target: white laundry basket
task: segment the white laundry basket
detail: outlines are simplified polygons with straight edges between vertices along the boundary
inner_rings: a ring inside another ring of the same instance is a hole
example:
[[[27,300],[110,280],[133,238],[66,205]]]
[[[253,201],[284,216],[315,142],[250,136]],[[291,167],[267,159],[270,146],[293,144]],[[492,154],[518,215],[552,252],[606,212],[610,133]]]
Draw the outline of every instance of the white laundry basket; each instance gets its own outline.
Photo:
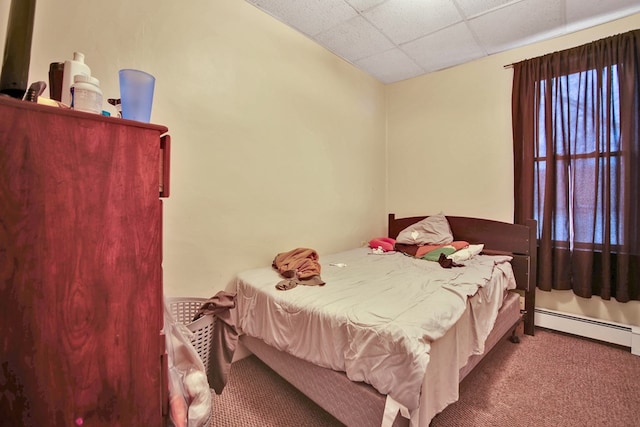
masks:
[[[214,315],[205,315],[195,321],[192,320],[198,312],[201,306],[208,300],[204,298],[174,297],[166,297],[169,309],[176,322],[185,325],[194,335],[191,340],[192,343],[202,361],[207,372],[209,368],[209,358],[212,342],[213,329],[215,321]]]

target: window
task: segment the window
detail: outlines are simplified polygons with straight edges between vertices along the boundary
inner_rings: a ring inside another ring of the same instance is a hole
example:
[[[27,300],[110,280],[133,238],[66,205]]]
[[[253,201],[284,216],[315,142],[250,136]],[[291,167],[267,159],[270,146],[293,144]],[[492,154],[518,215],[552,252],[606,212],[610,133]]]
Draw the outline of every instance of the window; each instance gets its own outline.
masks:
[[[512,101],[514,165],[514,218],[517,223],[532,217],[538,221],[538,287],[543,290],[570,289],[577,295],[588,298],[595,294],[605,299],[615,298],[620,302],[640,299],[640,29],[514,64]]]
[[[625,191],[616,187],[623,172],[621,168],[619,84],[616,65],[600,73],[593,69],[552,79],[550,83],[543,81],[539,82],[541,92],[551,91],[549,112],[546,111],[545,98],[541,98],[538,114],[538,131],[539,137],[535,160],[534,203],[534,219],[538,220],[540,234],[546,185],[547,161],[556,161],[556,169],[565,173],[556,174],[557,185],[568,188],[568,193],[555,192],[554,222],[565,226],[553,228],[553,239],[560,245],[568,245],[571,249],[583,242],[594,242],[601,245],[605,240],[602,235],[608,234],[611,244],[617,245],[621,237],[621,225],[616,216],[610,217],[611,221],[605,221],[604,214],[608,211],[607,204],[613,202],[600,187],[609,184],[612,192]],[[553,140],[560,140],[559,144],[547,144],[546,131],[547,114],[553,125]],[[594,115],[587,111],[588,107],[598,108],[597,114],[604,119],[596,123]],[[585,105],[584,99],[593,100]],[[597,123],[610,123],[606,127]],[[606,175],[596,179],[597,174]],[[586,186],[588,191],[580,191]],[[559,79],[565,80],[560,85]]]

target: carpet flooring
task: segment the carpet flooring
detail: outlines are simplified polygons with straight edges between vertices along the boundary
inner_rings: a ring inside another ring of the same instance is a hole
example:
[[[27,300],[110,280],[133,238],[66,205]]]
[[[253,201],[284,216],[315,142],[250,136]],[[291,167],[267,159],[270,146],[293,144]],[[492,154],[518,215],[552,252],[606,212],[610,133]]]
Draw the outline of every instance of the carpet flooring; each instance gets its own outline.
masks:
[[[431,427],[529,426],[570,427],[576,426],[640,427],[640,357],[632,355],[628,349],[538,328],[534,337],[522,336],[520,344],[513,344],[505,340],[497,345],[489,356],[461,384],[459,401],[451,405],[433,419]],[[287,426],[296,427],[337,427],[342,425],[273,372],[253,355],[232,364],[229,382],[221,395],[215,395],[211,427]]]

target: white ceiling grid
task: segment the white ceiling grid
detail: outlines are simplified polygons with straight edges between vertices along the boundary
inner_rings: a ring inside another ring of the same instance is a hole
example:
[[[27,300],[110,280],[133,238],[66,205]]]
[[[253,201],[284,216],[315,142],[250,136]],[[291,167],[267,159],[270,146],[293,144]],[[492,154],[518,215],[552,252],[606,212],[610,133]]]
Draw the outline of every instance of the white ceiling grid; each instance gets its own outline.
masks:
[[[384,83],[391,83],[446,68],[510,49],[572,32],[640,12],[640,0],[245,0],[286,24],[304,34],[326,48]]]

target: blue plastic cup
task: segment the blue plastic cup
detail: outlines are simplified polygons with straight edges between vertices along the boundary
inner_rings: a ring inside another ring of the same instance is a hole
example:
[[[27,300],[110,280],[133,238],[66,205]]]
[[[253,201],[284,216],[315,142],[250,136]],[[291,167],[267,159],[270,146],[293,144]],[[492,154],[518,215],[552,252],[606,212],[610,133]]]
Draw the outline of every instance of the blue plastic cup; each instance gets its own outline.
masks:
[[[132,69],[123,69],[119,71],[119,77],[121,104],[122,117],[126,119],[149,123],[150,121],[155,83],[155,77],[143,71]]]

